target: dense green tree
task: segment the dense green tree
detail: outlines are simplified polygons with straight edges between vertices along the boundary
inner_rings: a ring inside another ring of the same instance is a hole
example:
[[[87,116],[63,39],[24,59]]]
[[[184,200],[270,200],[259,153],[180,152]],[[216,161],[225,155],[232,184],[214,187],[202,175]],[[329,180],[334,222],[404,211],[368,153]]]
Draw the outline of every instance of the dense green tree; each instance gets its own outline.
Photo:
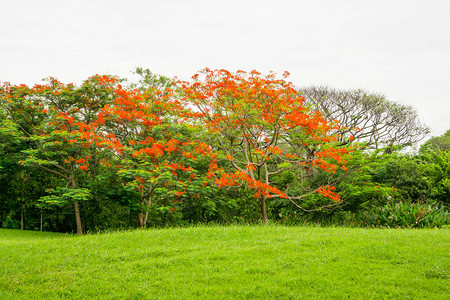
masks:
[[[434,137],[431,138],[424,143],[420,148],[420,153],[425,153],[428,151],[436,151],[449,152],[450,150],[450,130],[447,130],[442,136]]]
[[[429,200],[438,202],[444,205],[448,208],[450,201],[450,151],[430,151],[420,156],[419,155],[422,169],[424,174],[423,178],[428,184],[430,191]]]

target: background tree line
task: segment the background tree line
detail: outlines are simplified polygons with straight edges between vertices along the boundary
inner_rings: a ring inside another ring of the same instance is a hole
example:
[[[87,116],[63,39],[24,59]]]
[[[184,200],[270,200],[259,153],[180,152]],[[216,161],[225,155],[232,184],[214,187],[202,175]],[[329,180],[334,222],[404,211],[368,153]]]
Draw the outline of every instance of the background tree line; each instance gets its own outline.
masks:
[[[428,131],[412,108],[387,100],[384,96],[359,90],[340,91],[325,87],[296,88],[290,83],[271,74],[264,76],[255,71],[231,73],[225,70],[205,70],[194,76],[190,82],[178,82],[139,68],[135,71],[142,78],[134,84],[113,76],[92,76],[79,86],[62,83],[50,77],[45,84],[32,86],[3,84],[0,88],[0,223],[2,227],[67,232],[77,232],[152,226],[167,226],[209,222],[225,223],[269,221],[296,224],[307,222],[364,226],[383,226],[404,227],[441,226],[449,223],[448,204],[450,193],[450,131],[443,136],[428,139],[416,154],[405,154],[402,150],[424,139]]]

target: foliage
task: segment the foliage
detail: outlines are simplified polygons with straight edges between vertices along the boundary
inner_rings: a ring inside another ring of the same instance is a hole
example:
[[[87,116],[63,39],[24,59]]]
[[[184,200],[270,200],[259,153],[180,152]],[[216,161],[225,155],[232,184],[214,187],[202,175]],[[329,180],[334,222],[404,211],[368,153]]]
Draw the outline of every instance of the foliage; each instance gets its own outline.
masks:
[[[65,204],[74,202],[75,201],[87,201],[91,197],[89,189],[83,188],[72,188],[58,187],[54,189],[48,189],[47,192],[51,195],[44,196],[39,199],[44,205],[47,204],[65,205]]]
[[[449,152],[450,150],[450,130],[447,130],[442,136],[434,137],[431,138],[424,143],[420,148],[420,153],[425,153],[430,151],[439,152],[437,151],[445,152]]]
[[[7,229],[19,229],[20,227],[20,222],[12,219],[8,216],[6,219],[5,224],[3,224],[3,227]]]
[[[441,227],[450,224],[450,213],[444,209],[444,207],[437,205],[413,203],[404,203],[401,202],[388,204],[382,207],[377,207],[374,209],[365,213],[365,223],[370,226],[384,226],[392,228],[421,228],[426,227],[430,228],[437,227]]]
[[[419,155],[423,170],[424,178],[429,186],[429,198],[440,203],[448,208],[450,204],[450,151],[444,152],[439,151],[437,152],[433,152],[431,151],[420,156]]]

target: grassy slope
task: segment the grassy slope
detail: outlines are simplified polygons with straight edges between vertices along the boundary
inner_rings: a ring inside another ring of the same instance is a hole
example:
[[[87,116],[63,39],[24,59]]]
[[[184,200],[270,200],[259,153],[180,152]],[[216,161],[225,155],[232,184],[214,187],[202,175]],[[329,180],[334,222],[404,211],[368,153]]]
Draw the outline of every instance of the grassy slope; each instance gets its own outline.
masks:
[[[450,230],[391,230],[369,229],[289,227],[274,226],[266,227],[238,226],[234,227],[207,227],[121,232],[96,235],[77,236],[9,230],[0,230],[0,298],[24,299],[29,298],[110,298],[114,299],[155,298],[259,298],[324,298],[448,299],[450,256]]]

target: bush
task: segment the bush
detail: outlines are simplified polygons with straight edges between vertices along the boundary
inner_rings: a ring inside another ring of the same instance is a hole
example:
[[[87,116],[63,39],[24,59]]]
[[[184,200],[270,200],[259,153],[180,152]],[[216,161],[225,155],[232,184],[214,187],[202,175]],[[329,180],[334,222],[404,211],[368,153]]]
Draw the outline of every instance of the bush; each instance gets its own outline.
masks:
[[[3,225],[3,228],[8,229],[19,229],[20,227],[20,222],[16,220],[14,220],[9,217],[7,217],[6,221]]]
[[[382,207],[377,207],[372,210],[363,213],[362,219],[363,225],[370,226],[382,226],[398,228],[412,228],[435,227],[440,227],[450,224],[450,213],[442,206],[430,204],[408,203],[398,202],[400,203],[395,203],[387,204]]]

